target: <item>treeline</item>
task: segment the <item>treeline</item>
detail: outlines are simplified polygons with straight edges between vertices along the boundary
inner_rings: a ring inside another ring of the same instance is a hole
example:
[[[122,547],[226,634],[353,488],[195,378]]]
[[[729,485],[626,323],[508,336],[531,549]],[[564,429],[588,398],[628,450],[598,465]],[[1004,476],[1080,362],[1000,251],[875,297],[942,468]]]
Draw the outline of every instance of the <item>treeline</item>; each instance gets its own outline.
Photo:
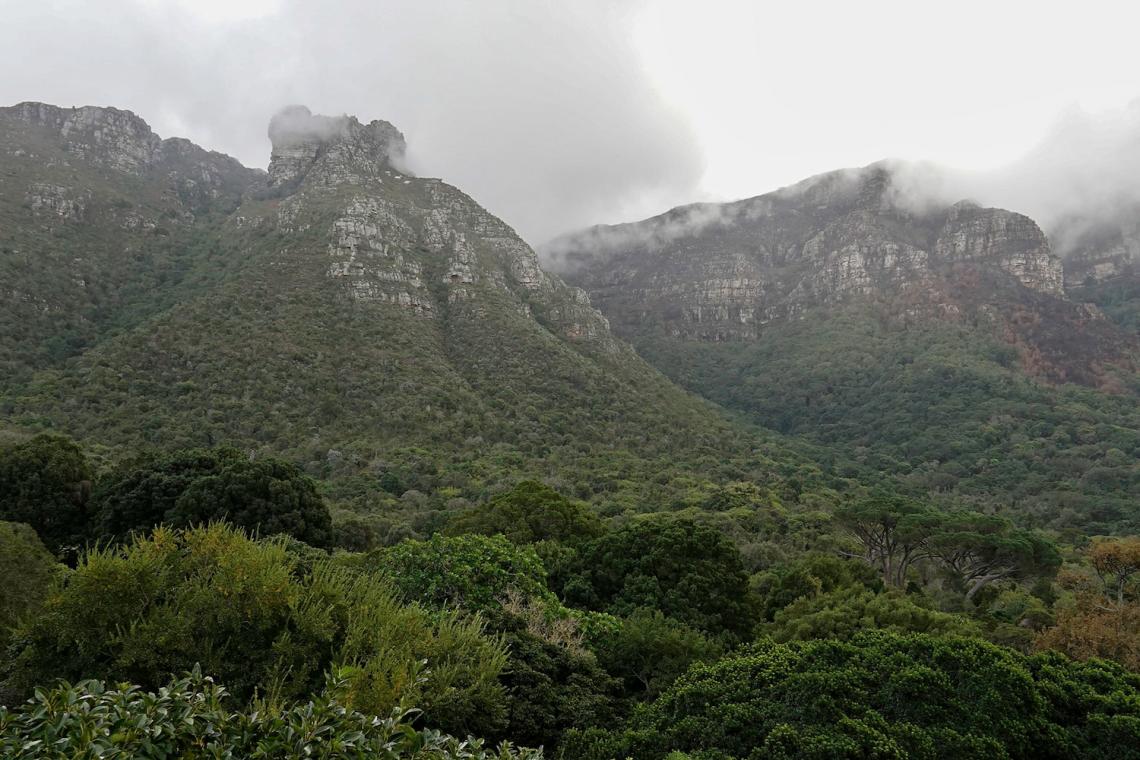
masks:
[[[1101,540],[1076,549],[992,515],[943,508],[883,491],[853,496],[831,511],[786,506],[772,493],[743,482],[723,487],[703,508],[602,518],[597,511],[533,480],[442,516],[435,534],[362,549],[330,513],[317,484],[289,463],[227,449],[191,450],[138,458],[96,474],[79,446],[61,437],[41,436],[0,451],[0,557],[7,580],[0,621],[4,641],[0,750],[13,757],[77,757],[85,741],[112,757],[373,757],[382,745],[390,757],[532,757],[507,741],[562,758],[769,757],[1140,757],[1140,652],[1140,538]]]

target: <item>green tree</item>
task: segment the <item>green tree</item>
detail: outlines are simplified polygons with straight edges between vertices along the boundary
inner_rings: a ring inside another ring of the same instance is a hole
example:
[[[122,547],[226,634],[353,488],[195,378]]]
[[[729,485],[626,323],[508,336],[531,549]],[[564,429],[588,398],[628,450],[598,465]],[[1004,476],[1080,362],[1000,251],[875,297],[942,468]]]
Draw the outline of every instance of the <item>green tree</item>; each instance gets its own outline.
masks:
[[[764,620],[771,621],[777,612],[803,597],[811,597],[832,592],[843,588],[856,587],[878,591],[882,588],[882,582],[875,570],[865,563],[836,556],[817,553],[809,553],[791,562],[783,564],[752,577],[752,585],[759,596]]]
[[[0,652],[6,649],[11,630],[21,621],[37,610],[48,592],[53,580],[64,569],[46,549],[33,529],[23,523],[0,522],[0,577],[3,581],[0,585]]]
[[[492,733],[502,727],[505,699],[498,678],[507,660],[501,641],[484,635],[480,620],[403,604],[383,581],[320,561],[308,572],[297,572],[296,557],[278,540],[253,541],[227,524],[178,531],[162,528],[127,545],[90,551],[67,579],[49,594],[39,613],[17,632],[15,657],[8,666],[11,685],[27,693],[34,685],[93,676],[157,688],[172,675],[199,665],[230,684],[236,697],[247,700],[257,692],[294,700],[319,689],[324,670],[351,665],[348,698],[354,707],[383,715],[405,699],[419,705],[430,724],[460,732]],[[416,675],[424,659],[430,671],[421,683]]]
[[[696,664],[655,701],[634,713],[625,729],[577,732],[565,737],[564,758],[625,757],[659,760],[675,750],[715,758],[1002,758],[1021,759],[1086,757],[1135,758],[1140,744],[1140,677],[1108,662],[1077,663],[1055,654],[1028,657],[976,639],[918,634],[902,635],[880,632],[861,632],[846,642],[822,640],[781,644],[765,640],[711,664]]]
[[[356,566],[382,575],[390,580],[406,599],[437,607],[457,607],[472,612],[498,610],[510,591],[514,591],[529,599],[537,599],[556,605],[557,601],[546,585],[546,575],[541,561],[531,548],[516,546],[501,536],[463,535],[446,537],[438,534],[425,541],[407,540],[393,547],[377,550],[351,562]]]
[[[507,724],[501,736],[525,745],[556,746],[565,730],[611,724],[616,717],[615,702],[621,685],[600,666],[592,653],[582,648],[534,631],[528,620],[505,609],[488,614],[489,626],[502,635],[509,651],[509,662],[501,680],[508,693]]]
[[[74,546],[82,542],[88,517],[87,503],[93,476],[92,469],[81,449],[67,437],[43,433],[24,442],[0,451],[0,520],[26,523],[32,527],[49,550],[56,552],[63,546]]]
[[[454,518],[447,527],[448,534],[475,533],[489,535],[502,534],[515,544],[526,544],[549,540],[568,542],[596,537],[605,531],[601,521],[585,504],[569,500],[545,484],[534,481],[524,481],[505,493]]]
[[[128,463],[100,481],[93,500],[95,509],[94,532],[96,537],[123,540],[133,531],[147,531],[160,524],[181,528],[221,519],[260,535],[287,534],[312,546],[327,547],[332,544],[332,524],[330,515],[312,480],[292,464],[270,457],[251,459],[236,448],[185,450]]]
[[[1054,574],[1061,564],[1061,558],[1053,543],[1033,532],[1015,528],[1009,520],[1001,517],[966,512],[945,514],[936,533],[928,539],[927,548],[929,555],[949,571],[966,590],[966,598],[972,600],[979,591],[998,581]]]
[[[748,635],[757,619],[756,606],[751,594],[739,551],[726,536],[714,528],[689,520],[656,518],[635,521],[583,545],[561,590],[567,604],[624,616],[630,615],[640,608],[658,609],[666,615],[697,629],[716,634],[726,632],[743,638]]]
[[[846,503],[836,510],[834,515],[836,522],[856,539],[861,549],[851,555],[860,558],[879,572],[885,585],[897,588],[905,587],[909,570],[917,562],[929,557],[928,544],[931,535],[939,529],[942,515],[901,495],[879,491],[868,497]]]
[[[699,631],[666,616],[658,610],[639,609],[630,616],[621,620],[620,626],[593,644],[599,660],[608,672],[621,679],[626,693],[639,699],[652,699],[667,687],[694,662],[715,660],[723,650],[719,643],[712,641]]]

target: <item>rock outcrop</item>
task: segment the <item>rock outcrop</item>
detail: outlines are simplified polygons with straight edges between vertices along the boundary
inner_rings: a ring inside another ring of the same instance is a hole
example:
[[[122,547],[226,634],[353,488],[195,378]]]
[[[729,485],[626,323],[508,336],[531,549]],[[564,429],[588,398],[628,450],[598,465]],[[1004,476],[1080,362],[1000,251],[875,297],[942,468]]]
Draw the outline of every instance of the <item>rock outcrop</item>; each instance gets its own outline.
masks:
[[[363,125],[354,117],[344,115],[336,117],[313,115],[306,106],[287,107],[273,117],[268,128],[272,149],[269,172],[271,186],[295,187],[314,169],[329,184],[360,181],[366,177],[375,178],[387,170],[401,168],[405,151],[405,137],[390,123],[378,120]]]
[[[1067,282],[1073,286],[1112,281],[1122,277],[1131,278],[1140,277],[1140,206],[1123,210],[1111,221],[1094,221],[1078,218],[1061,219],[1053,224],[1050,234],[1064,253]]]
[[[272,149],[267,192],[270,198],[283,197],[276,216],[269,221],[290,234],[306,231],[328,234],[326,275],[342,285],[344,296],[355,301],[396,304],[421,317],[478,318],[493,306],[503,306],[545,324],[566,339],[588,343],[609,352],[620,350],[603,316],[590,306],[588,295],[543,272],[534,251],[508,225],[485,210],[464,193],[438,179],[416,177],[404,168],[405,137],[387,121],[364,124],[349,116],[331,117],[314,115],[304,106],[292,106],[273,117],[269,127]]]
[[[547,251],[550,259],[569,281],[584,288],[622,336],[657,334],[684,340],[723,341],[759,339],[767,325],[857,301],[874,302],[889,316],[902,320],[949,319],[989,323],[995,332],[1015,343],[1024,339],[1023,308],[1050,311],[1049,323],[1064,335],[1076,330],[1085,331],[1090,342],[1111,355],[1119,343],[1095,310],[1066,300],[1062,264],[1038,224],[1024,215],[967,202],[916,211],[900,201],[887,164],[830,173],[764,196],[727,204],[684,207],[636,224],[597,228],[556,240]]]
[[[35,102],[27,102],[0,109],[0,120],[12,124],[23,124],[41,134],[53,135],[67,155],[73,156],[81,162],[103,167],[118,173],[151,178],[166,177],[178,183],[178,191],[188,199],[200,204],[243,189],[256,179],[259,172],[245,168],[237,160],[225,155],[200,148],[187,140],[179,138],[162,139],[154,133],[145,121],[130,111],[94,106],[66,108]],[[27,156],[29,148],[22,142],[7,148],[10,154]]]

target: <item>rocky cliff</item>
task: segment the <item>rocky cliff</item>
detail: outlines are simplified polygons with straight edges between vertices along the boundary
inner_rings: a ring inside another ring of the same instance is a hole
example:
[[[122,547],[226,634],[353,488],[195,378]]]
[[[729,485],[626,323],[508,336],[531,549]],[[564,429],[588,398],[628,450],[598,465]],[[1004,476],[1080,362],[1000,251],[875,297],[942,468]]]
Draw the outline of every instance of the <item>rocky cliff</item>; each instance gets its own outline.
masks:
[[[305,107],[290,107],[273,118],[268,129],[272,145],[268,184],[270,197],[281,198],[273,216],[235,216],[235,225],[268,225],[289,234],[324,231],[328,236],[325,276],[340,285],[343,296],[354,301],[395,304],[423,318],[484,316],[491,303],[501,303],[525,317],[536,319],[566,339],[586,343],[599,350],[618,353],[623,347],[612,338],[605,318],[592,307],[584,291],[567,286],[541,269],[536,254],[509,226],[479,206],[468,195],[437,179],[415,177],[403,167],[404,137],[393,125],[379,120],[364,125],[352,117],[313,116]]]
[[[770,324],[854,301],[875,303],[894,320],[948,319],[983,324],[1022,350],[1026,366],[1057,378],[1095,380],[1101,373],[1082,369],[1083,364],[1113,362],[1124,354],[1126,342],[1090,307],[1065,299],[1062,266],[1041,229],[1029,217],[964,201],[948,207],[913,208],[900,197],[887,164],[876,164],[864,169],[833,172],[770,194],[730,204],[684,207],[641,223],[596,228],[555,241],[549,248],[550,258],[569,280],[585,288],[621,335],[660,334],[683,340],[721,341],[756,340]]]

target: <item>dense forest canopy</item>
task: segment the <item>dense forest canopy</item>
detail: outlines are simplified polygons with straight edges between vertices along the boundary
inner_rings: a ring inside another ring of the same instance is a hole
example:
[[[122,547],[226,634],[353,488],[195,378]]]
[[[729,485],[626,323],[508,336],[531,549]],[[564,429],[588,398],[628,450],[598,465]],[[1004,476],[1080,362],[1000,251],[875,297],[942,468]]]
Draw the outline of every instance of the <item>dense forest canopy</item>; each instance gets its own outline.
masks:
[[[222,448],[173,451],[98,467],[72,440],[43,435],[0,450],[3,493],[0,529],[9,584],[0,609],[8,656],[4,664],[0,737],[17,757],[67,756],[81,732],[115,736],[109,747],[149,747],[161,757],[185,757],[192,747],[213,746],[236,757],[253,745],[272,747],[266,757],[292,757],[306,741],[332,756],[369,756],[370,748],[394,741],[392,757],[515,757],[510,741],[562,758],[824,757],[1131,757],[1140,737],[1140,640],[1140,559],[1134,538],[1106,538],[1074,544],[998,517],[881,489],[847,495],[825,513],[746,483],[720,489],[699,510],[647,509],[608,517],[540,482],[526,480],[478,504],[455,503],[437,515],[435,535],[372,542],[340,541],[320,486],[290,464]],[[26,520],[51,527],[65,513],[73,532],[46,549]],[[58,741],[58,755],[38,755],[27,747]]]

